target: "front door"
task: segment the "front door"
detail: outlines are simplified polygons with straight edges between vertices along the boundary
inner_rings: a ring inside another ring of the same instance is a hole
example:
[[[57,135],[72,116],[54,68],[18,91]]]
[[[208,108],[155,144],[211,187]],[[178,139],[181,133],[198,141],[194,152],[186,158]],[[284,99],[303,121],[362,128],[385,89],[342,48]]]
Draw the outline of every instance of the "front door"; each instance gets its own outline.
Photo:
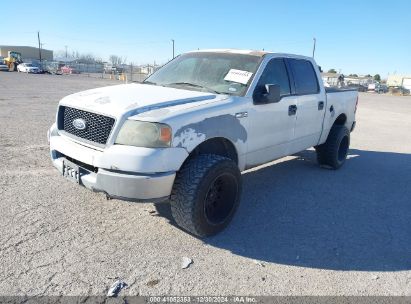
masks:
[[[290,143],[294,137],[294,130],[296,119],[295,111],[292,110],[297,106],[298,96],[291,96],[290,82],[284,59],[282,58],[274,58],[268,62],[260,78],[254,91],[253,98],[256,99],[261,94],[265,93],[265,84],[276,84],[280,85],[282,98],[279,102],[266,104],[256,104],[252,105],[249,111],[249,117],[250,121],[248,139],[248,150],[246,162],[246,166],[250,167],[270,161],[279,158],[288,154]]]

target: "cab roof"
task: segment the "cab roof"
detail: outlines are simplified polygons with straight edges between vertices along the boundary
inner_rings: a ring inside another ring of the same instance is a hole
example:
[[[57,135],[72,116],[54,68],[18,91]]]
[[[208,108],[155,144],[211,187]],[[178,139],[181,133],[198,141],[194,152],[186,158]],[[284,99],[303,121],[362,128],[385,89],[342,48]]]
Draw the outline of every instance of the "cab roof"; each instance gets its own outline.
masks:
[[[268,52],[260,50],[252,50],[232,49],[205,49],[203,50],[197,50],[189,52],[190,53],[203,52],[222,53],[242,54],[247,55],[251,55],[261,57],[265,55],[271,53],[269,52]]]
[[[275,55],[288,58],[304,59],[308,60],[313,61],[313,58],[306,56],[294,54],[280,53],[273,52],[260,50],[252,50],[232,49],[206,49],[202,50],[195,50],[187,53],[199,53],[203,52],[216,53],[237,54],[252,55],[252,56],[263,57],[266,55]]]

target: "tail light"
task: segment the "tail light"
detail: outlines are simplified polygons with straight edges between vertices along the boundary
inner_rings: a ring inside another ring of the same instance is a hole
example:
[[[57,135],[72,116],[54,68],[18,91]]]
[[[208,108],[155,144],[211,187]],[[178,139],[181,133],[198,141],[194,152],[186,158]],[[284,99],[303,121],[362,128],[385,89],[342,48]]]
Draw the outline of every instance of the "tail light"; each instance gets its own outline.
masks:
[[[356,113],[358,105],[359,100],[359,96],[357,96],[355,107],[354,113]]]

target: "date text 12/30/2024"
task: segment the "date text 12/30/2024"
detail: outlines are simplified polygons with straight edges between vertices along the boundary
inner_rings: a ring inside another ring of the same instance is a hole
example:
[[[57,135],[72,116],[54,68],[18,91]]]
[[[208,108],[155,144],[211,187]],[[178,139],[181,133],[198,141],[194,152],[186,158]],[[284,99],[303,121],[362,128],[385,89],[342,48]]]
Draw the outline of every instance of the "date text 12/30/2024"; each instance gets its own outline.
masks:
[[[153,296],[148,299],[148,303],[256,303],[258,302],[255,297],[241,296],[183,296]]]

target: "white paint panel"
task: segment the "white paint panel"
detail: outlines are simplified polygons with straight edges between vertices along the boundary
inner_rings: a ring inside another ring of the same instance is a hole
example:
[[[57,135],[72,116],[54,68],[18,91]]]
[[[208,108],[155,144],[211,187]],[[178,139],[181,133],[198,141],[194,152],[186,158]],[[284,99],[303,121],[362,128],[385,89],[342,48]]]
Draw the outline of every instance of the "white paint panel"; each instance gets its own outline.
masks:
[[[411,90],[411,78],[404,78],[403,81],[403,87],[409,90]]]

